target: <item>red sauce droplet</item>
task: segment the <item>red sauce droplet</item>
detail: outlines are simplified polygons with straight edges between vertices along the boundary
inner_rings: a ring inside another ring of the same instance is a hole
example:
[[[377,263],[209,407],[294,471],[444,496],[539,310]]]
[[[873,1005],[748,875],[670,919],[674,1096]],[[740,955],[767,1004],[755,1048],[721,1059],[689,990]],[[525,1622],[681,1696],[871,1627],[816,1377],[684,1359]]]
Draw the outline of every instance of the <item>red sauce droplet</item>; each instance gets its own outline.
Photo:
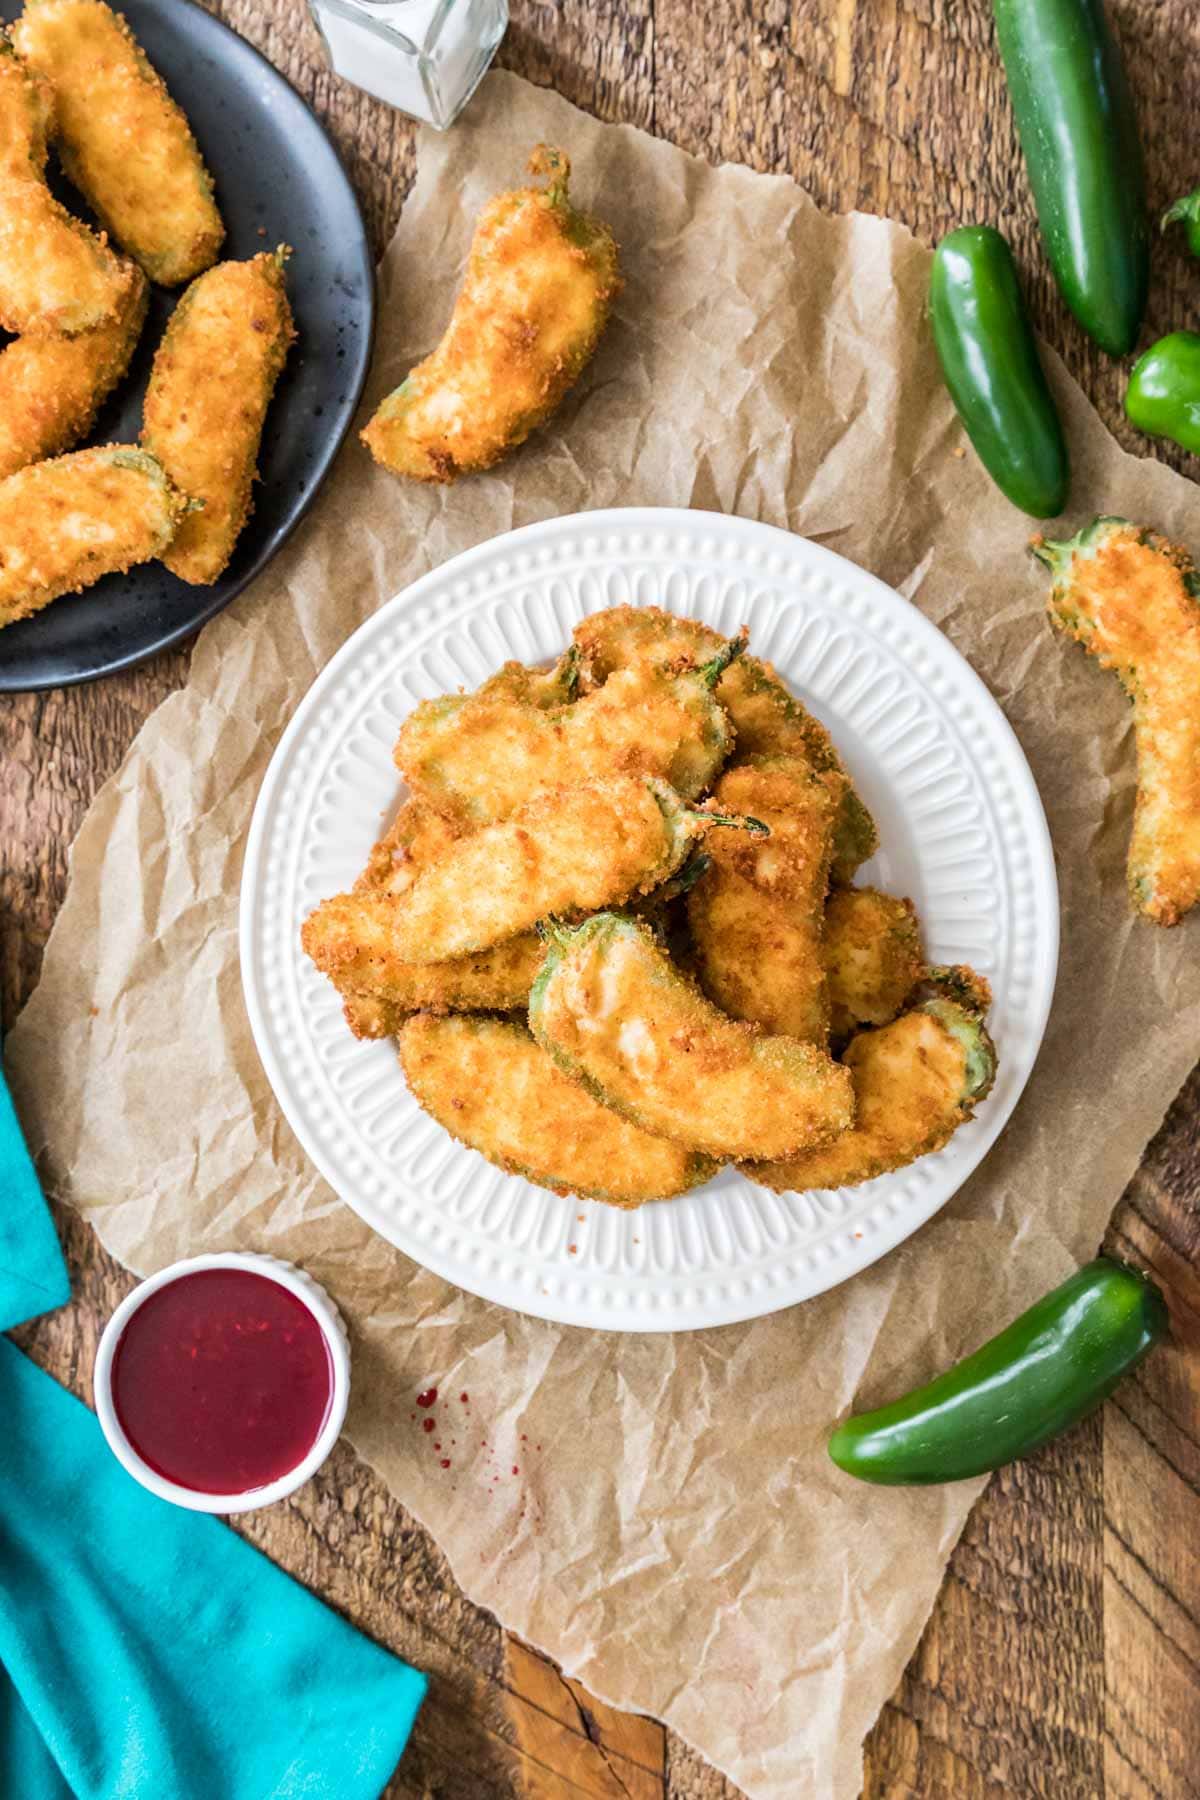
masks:
[[[451,1461],[448,1459],[442,1459],[440,1465],[444,1469],[449,1469],[451,1466]]]
[[[469,1396],[467,1392],[462,1392],[459,1397],[462,1404],[469,1404]]]
[[[519,1474],[519,1466],[515,1465],[512,1468],[512,1474],[515,1476]]]
[[[436,1387],[432,1387],[416,1395],[416,1404],[423,1409],[430,1407],[437,1401],[438,1391]]]
[[[431,1433],[436,1427],[436,1422],[433,1418],[429,1418],[422,1421],[423,1429],[426,1433]]]
[[[434,1446],[433,1446],[435,1450],[440,1451],[442,1447],[441,1442],[435,1442]]]
[[[150,1295],[132,1314],[118,1341],[112,1368],[113,1399],[118,1419],[134,1450],[159,1474],[181,1486],[208,1494],[235,1494],[270,1484],[296,1468],[317,1440],[328,1416],[333,1390],[333,1369],[322,1327],[301,1299],[268,1276],[237,1268],[203,1270],[185,1274]]]

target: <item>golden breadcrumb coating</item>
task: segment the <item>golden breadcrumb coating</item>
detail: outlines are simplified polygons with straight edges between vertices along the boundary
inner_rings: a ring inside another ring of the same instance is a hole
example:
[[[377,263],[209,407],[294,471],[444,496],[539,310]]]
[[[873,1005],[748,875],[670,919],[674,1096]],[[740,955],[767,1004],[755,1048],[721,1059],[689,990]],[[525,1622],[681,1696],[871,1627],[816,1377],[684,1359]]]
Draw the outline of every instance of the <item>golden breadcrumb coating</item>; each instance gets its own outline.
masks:
[[[251,490],[267,409],[295,334],[284,282],[285,248],[242,262],[222,262],[198,278],[181,298],[157,351],[144,403],[143,445],[159,458],[175,482],[204,505],[184,521],[164,561],[178,577],[193,584],[210,584],[222,574],[251,510]]]
[[[354,885],[354,892],[385,893],[397,898],[407,891],[420,871],[435,862],[461,835],[459,829],[421,801],[409,798],[400,807],[393,822],[372,848],[365,866]]]
[[[0,480],[24,466],[67,450],[86,436],[104,399],[126,372],[143,327],[147,310],[148,286],[142,272],[131,265],[132,282],[117,312],[103,324],[75,335],[40,334],[14,339],[0,354]]]
[[[826,906],[823,956],[828,977],[831,1037],[840,1042],[862,1027],[886,1025],[899,1014],[923,972],[919,926],[912,902],[869,888],[846,888],[833,891]]]
[[[599,913],[575,929],[551,928],[547,958],[531,992],[529,1020],[534,1036],[566,1073],[583,1082],[594,1096],[644,1129],[719,1159],[759,1156],[782,1157],[848,1129],[854,1117],[851,1075],[816,1046],[727,1018],[674,966],[648,925],[613,913]]]
[[[383,402],[361,436],[376,460],[391,471],[425,481],[450,482],[463,473],[488,468],[550,417],[593,354],[620,286],[615,242],[607,228],[577,211],[568,200],[569,162],[563,153],[541,145],[530,160],[530,172],[550,177],[547,188],[528,187],[499,195],[485,207],[476,229],[465,276],[448,329],[437,348]]]
[[[301,935],[302,948],[320,970],[330,978],[343,996],[366,995],[404,1012],[510,1010],[524,1006],[544,953],[540,939],[532,931],[509,937],[477,953],[460,955],[434,962],[416,962],[401,955],[396,944],[397,924],[406,903],[387,894],[358,891],[335,896],[322,902],[304,922]]]
[[[834,844],[833,879],[846,882],[878,846],[874,822],[849,780],[825,727],[792,695],[770,664],[747,654],[730,663],[716,686],[716,697],[728,715],[734,731],[733,761],[740,763],[762,755],[806,756],[816,773],[835,772],[846,780]],[[682,659],[702,664],[716,654],[723,641],[720,634],[699,622],[656,608],[623,605],[598,612],[581,621],[572,634],[585,672],[592,681],[606,682],[615,671],[646,663],[670,667]]]
[[[1138,790],[1128,861],[1128,882],[1133,905],[1147,919],[1164,926],[1176,925],[1200,897],[1200,580],[1188,551],[1122,519],[1101,518],[1063,544],[1034,539],[1034,553],[1052,569],[1054,580],[1049,605],[1051,621],[1119,677],[1132,703],[1138,771]]]
[[[54,100],[51,85],[17,56],[7,32],[0,26],[0,184],[10,180],[25,180],[40,177],[45,166],[49,139],[54,120]]]
[[[187,504],[154,458],[133,446],[108,446],[80,451],[26,467],[0,483],[0,627],[25,617],[68,591],[81,591],[109,573],[123,571],[163,553]]]
[[[662,782],[643,778],[616,777],[541,794],[502,823],[485,827],[455,844],[431,867],[421,873],[396,908],[392,939],[397,954],[412,962],[438,962],[487,949],[519,935],[550,915],[588,912],[644,894],[672,875],[717,816],[691,810]]]
[[[127,302],[135,272],[56,200],[45,183],[46,133],[53,111],[49,88],[15,54],[7,38],[0,34],[0,328],[13,333],[74,333],[100,326]]]
[[[822,945],[833,836],[845,782],[834,770],[817,775],[805,757],[762,757],[727,771],[716,786],[715,797],[723,811],[747,813],[769,826],[770,836],[761,840],[726,829],[710,831],[704,844],[713,866],[692,889],[687,901],[697,974],[706,995],[732,1017],[757,1024],[772,1033],[825,1045],[829,1027],[829,1003]]]
[[[225,235],[213,193],[213,184],[184,115],[141,50],[124,18],[100,0],[28,0],[12,35],[21,55],[52,87],[55,104],[55,137],[65,171],[89,202],[102,224],[155,282],[173,287],[213,264]]]
[[[302,947],[343,996],[346,1021],[356,1038],[393,1037],[408,1013],[523,1009],[544,952],[540,938],[531,932],[478,953],[431,964],[413,964],[397,955],[391,933],[397,905],[423,870],[432,866],[459,838],[458,830],[418,801],[408,800],[373,849],[351,893],[334,896],[317,907],[302,926]]]
[[[411,1014],[409,1009],[373,994],[348,993],[344,997],[343,1014],[346,1024],[355,1038],[361,1040],[381,1040],[397,1036],[405,1021]]]
[[[854,1127],[828,1144],[781,1160],[743,1162],[741,1171],[754,1181],[779,1191],[800,1191],[856,1185],[903,1166],[942,1147],[991,1088],[996,1068],[995,1050],[980,1017],[973,1009],[941,996],[908,1011],[886,1026],[856,1034],[843,1057],[853,1079],[856,1113]]]
[[[473,826],[501,821],[539,792],[618,774],[655,776],[669,782],[684,799],[693,798],[709,785],[733,743],[727,716],[711,692],[721,669],[739,651],[741,640],[721,641],[710,663],[673,672],[648,666],[619,671],[586,697],[557,707],[530,704],[490,684],[472,696],[451,695],[419,704],[402,724],[393,757],[412,790],[448,817]]]
[[[562,1073],[521,1024],[492,1018],[416,1016],[405,1023],[399,1038],[400,1057],[408,1083],[419,1103],[453,1136],[510,1174],[520,1175],[557,1193],[571,1193],[628,1208],[688,1191],[716,1172],[713,1161],[639,1129],[589,1096],[582,1087]]]

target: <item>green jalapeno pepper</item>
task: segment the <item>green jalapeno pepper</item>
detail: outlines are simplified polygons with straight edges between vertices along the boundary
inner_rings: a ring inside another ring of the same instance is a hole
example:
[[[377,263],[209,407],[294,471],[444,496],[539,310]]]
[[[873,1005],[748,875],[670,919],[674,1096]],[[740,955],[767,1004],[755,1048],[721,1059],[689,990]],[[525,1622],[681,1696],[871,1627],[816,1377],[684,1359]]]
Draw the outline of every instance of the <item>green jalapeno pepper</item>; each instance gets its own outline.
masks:
[[[1125,399],[1125,412],[1133,425],[1149,435],[1168,438],[1194,455],[1200,455],[1200,334],[1184,330],[1168,334],[1149,347],[1132,369]]]
[[[1136,341],[1145,305],[1149,270],[1149,242],[1142,157],[1131,96],[1120,50],[1108,26],[1102,0],[993,0],[999,45],[1048,259],[1064,299],[1082,326],[1103,349],[1115,356],[1127,355]]]
[[[929,306],[934,338],[946,383],[975,450],[994,481],[1013,504],[1040,520],[1058,515],[1065,504],[1069,478],[1068,457],[1056,408],[1048,387],[1022,300],[1012,253],[1004,237],[990,226],[967,226],[951,232],[938,244],[931,272]]]
[[[1200,259],[1200,189],[1183,197],[1172,205],[1163,216],[1161,225],[1164,232],[1172,223],[1183,222],[1185,227],[1185,238],[1192,255]]]
[[[1167,1331],[1167,1311],[1159,1289],[1144,1276],[1117,1261],[1101,1257],[1072,1276],[975,1353],[927,1385],[881,1409],[847,1419],[832,1435],[828,1451],[838,1467],[862,1480],[885,1485],[926,1485],[974,1477],[1031,1452],[1094,1409]]]

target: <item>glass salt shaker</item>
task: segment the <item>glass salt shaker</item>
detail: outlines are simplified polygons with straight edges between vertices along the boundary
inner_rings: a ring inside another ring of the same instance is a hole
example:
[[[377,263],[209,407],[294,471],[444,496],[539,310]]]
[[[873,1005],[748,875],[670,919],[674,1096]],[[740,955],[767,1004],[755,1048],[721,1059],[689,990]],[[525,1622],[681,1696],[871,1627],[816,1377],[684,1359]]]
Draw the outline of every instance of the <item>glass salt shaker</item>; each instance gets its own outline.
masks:
[[[466,104],[489,65],[508,23],[508,0],[308,0],[335,73],[405,113],[441,129],[448,127]]]

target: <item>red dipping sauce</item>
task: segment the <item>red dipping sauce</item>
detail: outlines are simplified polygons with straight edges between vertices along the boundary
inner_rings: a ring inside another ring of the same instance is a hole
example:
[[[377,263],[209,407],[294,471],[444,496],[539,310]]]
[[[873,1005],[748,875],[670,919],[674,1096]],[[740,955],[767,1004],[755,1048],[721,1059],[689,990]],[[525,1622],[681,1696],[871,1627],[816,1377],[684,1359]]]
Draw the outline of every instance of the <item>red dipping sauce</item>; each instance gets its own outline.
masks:
[[[296,1469],[317,1440],[329,1414],[335,1377],[322,1325],[296,1295],[267,1276],[236,1268],[214,1268],[183,1275],[154,1291],[129,1317],[114,1352],[111,1380],[113,1405],[131,1447],[156,1473],[181,1486],[207,1494],[237,1494],[272,1483]]]

